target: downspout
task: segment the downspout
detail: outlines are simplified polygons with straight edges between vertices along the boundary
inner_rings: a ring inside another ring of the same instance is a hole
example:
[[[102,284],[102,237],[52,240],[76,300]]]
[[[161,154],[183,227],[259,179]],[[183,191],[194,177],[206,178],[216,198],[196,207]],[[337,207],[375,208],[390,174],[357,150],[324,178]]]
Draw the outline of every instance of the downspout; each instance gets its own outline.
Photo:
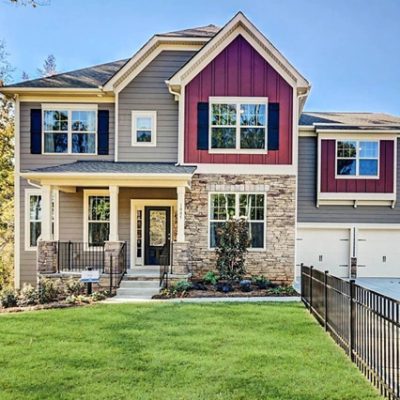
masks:
[[[43,187],[38,184],[34,183],[33,183],[31,179],[28,179],[27,181],[29,185],[30,185],[36,188],[40,189]]]
[[[181,117],[180,113],[181,111],[179,105],[178,107],[178,161],[175,165],[177,166],[181,164],[179,162],[181,151],[182,151],[181,146],[182,146],[181,133],[181,129],[184,129],[179,125]],[[165,82],[168,88],[169,93],[170,93],[175,96],[174,97],[175,101],[178,101],[178,105],[180,102],[181,93],[173,90],[169,83],[169,80],[166,80]]]

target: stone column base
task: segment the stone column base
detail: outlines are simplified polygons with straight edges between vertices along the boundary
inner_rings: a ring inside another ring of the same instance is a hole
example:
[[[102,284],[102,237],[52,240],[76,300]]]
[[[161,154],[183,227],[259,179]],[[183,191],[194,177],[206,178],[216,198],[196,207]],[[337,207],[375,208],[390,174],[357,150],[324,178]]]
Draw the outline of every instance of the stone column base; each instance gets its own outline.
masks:
[[[173,242],[172,269],[172,274],[188,274],[190,271],[189,265],[190,255],[189,242]]]
[[[45,241],[39,240],[37,246],[37,272],[40,274],[50,274],[58,272],[58,241]]]
[[[112,274],[117,274],[122,273],[124,266],[124,258],[120,256],[120,253],[124,243],[126,243],[122,241],[106,241],[104,248],[104,273],[110,273],[112,269]]]

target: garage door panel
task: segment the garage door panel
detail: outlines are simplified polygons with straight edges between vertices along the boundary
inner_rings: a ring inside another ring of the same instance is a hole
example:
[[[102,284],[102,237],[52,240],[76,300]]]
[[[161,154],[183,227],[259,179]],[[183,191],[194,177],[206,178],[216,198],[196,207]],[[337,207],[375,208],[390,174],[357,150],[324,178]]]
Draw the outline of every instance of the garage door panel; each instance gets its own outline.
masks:
[[[330,274],[340,277],[348,277],[350,252],[350,229],[336,229],[316,228],[308,229],[302,228],[298,230],[297,243],[297,264],[300,265],[302,263],[309,266],[311,265],[320,270],[328,270]]]
[[[360,277],[400,277],[400,230],[359,229],[358,233],[357,248],[358,261],[357,276]]]

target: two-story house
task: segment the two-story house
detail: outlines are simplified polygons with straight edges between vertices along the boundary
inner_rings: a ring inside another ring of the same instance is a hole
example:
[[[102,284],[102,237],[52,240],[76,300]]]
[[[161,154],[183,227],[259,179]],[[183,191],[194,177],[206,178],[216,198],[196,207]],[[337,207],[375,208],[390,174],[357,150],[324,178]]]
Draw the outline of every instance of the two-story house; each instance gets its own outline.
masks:
[[[351,256],[356,258],[358,274],[366,276],[400,276],[400,207],[397,198],[397,136],[400,132],[400,118],[380,114],[346,113],[302,113],[311,85],[241,12],[221,28],[213,25],[155,35],[132,58],[3,87],[0,92],[15,99],[16,117],[16,218],[15,277],[17,287],[24,282],[36,283],[38,272],[76,271],[107,262],[107,257],[126,248],[129,272],[152,266],[155,272],[163,262],[172,265],[174,275],[201,274],[215,267],[215,248],[218,227],[231,217],[245,217],[249,225],[250,247],[247,258],[248,272],[262,274],[273,280],[292,283],[296,275],[296,261],[323,267],[341,276],[349,276]]]

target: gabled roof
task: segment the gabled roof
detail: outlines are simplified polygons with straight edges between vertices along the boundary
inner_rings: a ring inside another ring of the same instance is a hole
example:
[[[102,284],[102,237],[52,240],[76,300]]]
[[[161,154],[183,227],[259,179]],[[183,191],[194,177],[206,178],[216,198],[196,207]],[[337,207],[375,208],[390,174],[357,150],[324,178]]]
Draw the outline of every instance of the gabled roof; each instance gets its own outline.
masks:
[[[305,79],[273,45],[255,26],[242,12],[239,12],[221,29],[182,67],[167,82],[172,89],[179,91],[182,85],[189,81],[213,59],[233,40],[239,35],[242,35],[280,74],[292,87],[300,88],[305,95],[310,87],[309,82]]]
[[[400,117],[382,113],[354,112],[303,112],[301,115],[299,125],[302,126],[315,126],[319,129],[360,129],[367,128],[377,130],[381,127],[385,129],[400,129]]]
[[[4,86],[4,88],[73,88],[97,88],[107,82],[129,59],[124,59],[116,61],[76,70],[58,74],[49,77],[30,80]],[[0,91],[4,89],[0,87]]]
[[[215,36],[217,32],[218,33],[221,28],[215,25],[211,24],[208,25],[181,30],[175,31],[159,34],[156,35],[158,36],[173,37],[211,37]]]

